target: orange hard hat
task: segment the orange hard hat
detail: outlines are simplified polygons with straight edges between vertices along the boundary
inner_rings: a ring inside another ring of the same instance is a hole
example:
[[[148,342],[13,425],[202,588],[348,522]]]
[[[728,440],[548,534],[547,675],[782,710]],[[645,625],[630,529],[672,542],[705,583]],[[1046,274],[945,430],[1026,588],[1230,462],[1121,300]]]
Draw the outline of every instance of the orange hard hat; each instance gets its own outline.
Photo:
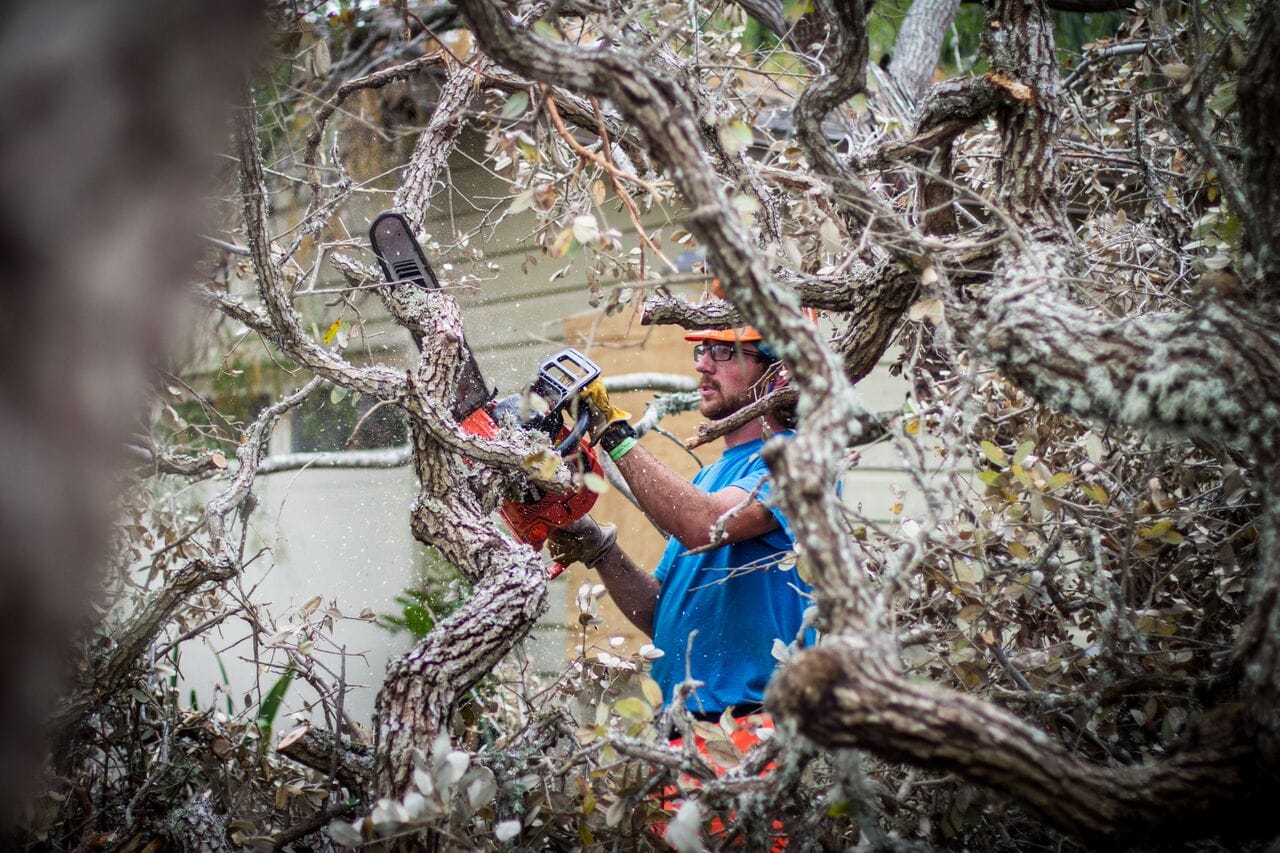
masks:
[[[730,343],[755,342],[762,340],[762,335],[752,325],[726,329],[707,329],[690,331],[683,337],[688,341],[698,342],[707,340]],[[725,295],[722,283],[716,276],[711,282],[710,291],[713,296],[723,299]]]
[[[684,339],[691,342],[712,341],[731,343],[761,342],[764,338],[754,326],[742,326],[733,328],[692,330],[684,335]],[[712,284],[711,291],[716,297],[724,298],[724,290],[719,278],[714,278]],[[806,307],[801,309],[811,322],[817,323],[817,313],[814,309]],[[774,350],[767,345],[762,344],[757,347],[768,358],[776,358]]]
[[[761,335],[752,325],[727,329],[712,329],[694,330],[685,334],[684,340],[698,342],[707,340],[731,343],[754,342],[763,340]]]

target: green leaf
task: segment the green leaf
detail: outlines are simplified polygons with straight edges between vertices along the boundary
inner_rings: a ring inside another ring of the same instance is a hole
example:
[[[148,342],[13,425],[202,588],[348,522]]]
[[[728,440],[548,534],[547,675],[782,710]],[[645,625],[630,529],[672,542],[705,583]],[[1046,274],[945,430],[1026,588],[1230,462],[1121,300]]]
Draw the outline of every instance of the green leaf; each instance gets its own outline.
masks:
[[[1080,487],[1083,493],[1096,502],[1102,505],[1106,505],[1110,502],[1110,497],[1106,490],[1100,485],[1094,484],[1087,484]]]
[[[640,676],[640,683],[641,690],[645,698],[652,706],[656,707],[662,705],[663,694],[660,686],[650,676]]]
[[[990,487],[998,487],[1004,475],[1000,472],[996,471],[986,470],[978,473],[979,480]]]
[[[1069,484],[1074,480],[1073,475],[1065,472],[1059,472],[1052,475],[1046,485],[1044,491],[1050,492]]]
[[[519,213],[531,207],[534,201],[535,189],[531,187],[516,195],[508,209],[508,213]]]
[[[739,119],[734,119],[721,126],[718,130],[718,136],[723,147],[730,156],[735,156],[748,148],[754,140],[754,134],[752,130],[746,123]]]
[[[529,105],[530,100],[527,91],[523,90],[516,90],[510,94],[503,106],[499,116],[504,119],[515,119],[525,112]]]
[[[1234,108],[1236,101],[1236,80],[1231,80],[1216,87],[1213,94],[1206,103],[1210,109],[1221,116],[1229,112]]]
[[[999,467],[1003,468],[1007,466],[1007,459],[1003,450],[989,441],[985,440],[979,443],[980,448],[986,457],[994,464]]]
[[[851,813],[853,809],[851,803],[842,800],[830,804],[827,809],[826,813],[829,818],[838,818]]]
[[[1034,483],[1028,472],[1019,465],[1013,464],[1010,470],[1014,477],[1027,489],[1034,489]]]
[[[264,738],[269,741],[272,725],[280,709],[283,698],[289,687],[293,677],[294,668],[291,663],[286,671],[275,683],[264,698],[259,708],[256,718],[256,722],[259,728],[263,732]]]
[[[1035,448],[1035,443],[1029,440],[1020,443],[1014,453],[1013,459],[1015,464],[1026,466],[1025,465],[1027,457],[1031,455]]]
[[[544,20],[538,20],[533,25],[533,30],[542,37],[552,41],[563,41],[560,32],[551,24]]]
[[[614,711],[624,719],[636,722],[648,721],[652,718],[653,710],[645,701],[636,697],[629,697],[618,700],[614,705]]]

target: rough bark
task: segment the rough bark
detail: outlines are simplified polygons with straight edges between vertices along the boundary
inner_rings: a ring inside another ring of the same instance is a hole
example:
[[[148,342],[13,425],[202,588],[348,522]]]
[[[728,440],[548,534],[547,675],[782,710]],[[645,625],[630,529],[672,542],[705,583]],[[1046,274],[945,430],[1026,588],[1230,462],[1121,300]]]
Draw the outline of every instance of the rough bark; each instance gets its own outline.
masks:
[[[1225,833],[1256,837],[1273,828],[1273,818],[1264,805],[1274,777],[1260,762],[1249,737],[1240,735],[1253,727],[1241,707],[1229,705],[1208,714],[1180,740],[1177,750],[1159,763],[1134,767],[1106,767],[1078,758],[1048,734],[988,702],[903,677],[857,644],[838,643],[802,653],[770,685],[766,703],[775,714],[794,721],[800,733],[829,749],[862,748],[887,759],[954,774],[1003,793],[1055,827],[1100,848],[1122,848]]]
[[[844,375],[854,384],[871,372],[891,342],[904,312],[917,293],[919,277],[917,272],[889,260],[883,260],[873,266],[855,263],[853,271],[841,280],[797,279],[790,285],[803,306],[845,313],[831,345],[842,360]],[[726,300],[712,299],[696,305],[673,294],[659,294],[646,298],[641,321],[644,325],[675,324],[687,328],[729,328],[744,324],[743,314]]]
[[[997,202],[1004,206],[1017,226],[1064,239],[1071,233],[1064,211],[1058,180],[1058,161],[1055,143],[1060,132],[1063,103],[1059,85],[1052,25],[1043,4],[1020,2],[996,3],[983,31],[983,41],[991,64],[990,81],[1021,94],[998,108],[997,117],[1002,126],[1000,159],[997,171]]]
[[[960,5],[959,0],[914,0],[903,20],[894,44],[889,71],[911,98],[919,100],[931,84],[945,34]]]
[[[309,725],[304,725],[282,736],[277,748],[278,752],[299,763],[326,774],[332,770],[337,780],[353,794],[364,795],[373,777],[373,761],[371,751],[368,747],[349,740],[339,741],[332,733],[318,730]]]
[[[411,377],[409,407],[419,491],[411,510],[411,528],[419,540],[433,545],[473,583],[473,592],[466,602],[408,653],[389,664],[386,681],[377,698],[375,718],[376,747],[375,788],[381,796],[401,797],[411,785],[414,749],[425,749],[448,721],[457,697],[484,675],[528,632],[546,605],[546,572],[537,553],[500,532],[489,517],[494,504],[484,505],[467,484],[469,471],[448,435],[458,430],[446,414],[461,364],[462,325],[455,301],[445,293],[420,291],[422,311],[394,303],[402,321],[423,334],[423,356]]]
[[[1245,178],[1243,190],[1250,208],[1239,212],[1247,226],[1246,234],[1252,235],[1248,248],[1254,253],[1265,296],[1273,295],[1280,279],[1280,186],[1280,141],[1274,131],[1275,118],[1280,112],[1280,60],[1275,49],[1280,33],[1280,4],[1268,2],[1261,4],[1257,15],[1251,26],[1248,58],[1240,73],[1237,85],[1241,133],[1245,143],[1241,151]]]
[[[1200,833],[1217,830],[1225,818],[1243,832],[1254,832],[1269,820],[1252,799],[1273,778],[1270,737],[1275,677],[1275,589],[1269,564],[1242,647],[1249,703],[1243,708],[1223,707],[1193,728],[1167,760],[1136,768],[1108,768],[1077,759],[1046,734],[985,702],[903,679],[876,597],[843,533],[830,492],[838,441],[849,431],[848,386],[843,372],[791,311],[795,301],[746,251],[749,241],[707,171],[684,93],[621,55],[583,52],[520,32],[484,0],[467,0],[462,5],[490,55],[524,73],[609,97],[639,128],[662,128],[647,140],[691,207],[693,227],[726,278],[743,317],[786,345],[805,416],[796,440],[766,448],[778,492],[820,593],[820,611],[833,640],[828,648],[803,653],[770,690],[769,707],[826,747],[863,747],[886,758],[946,769],[1008,794],[1055,825],[1097,843],[1124,843],[1149,833]],[[997,2],[986,32],[993,69],[988,81],[1008,94],[997,109],[1003,138],[999,203],[1013,231],[992,280],[947,290],[962,332],[1024,386],[1063,408],[1108,422],[1208,433],[1260,452],[1276,443],[1263,414],[1235,425],[1194,398],[1238,407],[1253,394],[1267,406],[1275,377],[1276,338],[1267,322],[1250,323],[1221,374],[1212,347],[1197,357],[1193,349],[1243,319],[1229,308],[1209,308],[1184,318],[1160,318],[1112,326],[1053,294],[1075,259],[1058,192],[1056,144],[1060,108],[1051,29],[1044,3]],[[859,89],[865,46],[862,13],[846,6],[838,11],[843,40],[831,73],[815,80],[802,98],[798,126],[812,161],[851,199],[847,213],[909,267],[920,269],[936,256],[931,247],[833,160],[820,130],[823,114]],[[1052,380],[1069,347],[1101,377],[1084,370]],[[1195,395],[1165,380],[1169,363],[1185,360]],[[1045,299],[1037,322],[1021,323],[1033,298]],[[1094,359],[1095,347],[1106,347],[1107,358]]]
[[[850,233],[859,233],[864,229],[888,252],[907,267],[919,270],[928,252],[918,233],[877,194],[872,192],[839,154],[823,129],[823,121],[829,113],[845,101],[864,90],[866,78],[867,50],[864,14],[858,4],[840,3],[836,10],[841,33],[836,54],[829,69],[811,82],[798,99],[795,109],[796,136],[815,170],[829,181],[835,190],[834,203],[847,220],[846,226]]]
[[[1269,316],[1227,303],[1205,303],[1189,314],[1120,322],[1083,308],[1065,294],[1076,253],[1058,193],[1056,141],[1062,105],[1045,2],[996,1],[985,34],[993,70],[985,77],[940,88],[911,143],[885,157],[937,156],[930,166],[945,178],[952,139],[994,108],[1002,140],[997,217],[1010,228],[1003,241],[975,250],[979,264],[968,265],[958,245],[931,238],[954,231],[954,221],[927,218],[918,226],[890,206],[838,157],[821,129],[827,114],[862,88],[866,51],[862,5],[837,4],[838,49],[829,69],[809,85],[795,114],[806,155],[833,188],[845,221],[891,257],[856,271],[847,293],[784,287],[771,275],[713,168],[730,166],[704,119],[705,103],[664,56],[640,58],[627,47],[591,48],[539,38],[491,0],[464,0],[459,4],[491,59],[526,77],[610,101],[666,169],[689,210],[689,224],[729,288],[730,303],[711,303],[700,313],[677,303],[656,304],[649,318],[678,314],[694,325],[753,323],[772,339],[791,364],[803,420],[796,439],[766,448],[781,505],[793,523],[801,556],[819,591],[820,616],[832,642],[798,657],[769,690],[769,707],[823,747],[866,749],[884,758],[947,771],[1006,794],[1054,825],[1099,845],[1205,833],[1230,820],[1241,833],[1255,833],[1269,818],[1259,799],[1275,779],[1280,660],[1280,542],[1272,465],[1263,465],[1266,511],[1259,523],[1264,558],[1237,651],[1241,703],[1216,710],[1194,725],[1166,760],[1134,768],[1105,767],[1082,760],[1043,732],[987,702],[903,678],[880,593],[850,542],[833,485],[861,415],[848,381],[877,358],[925,270],[970,269],[940,282],[953,332],[1043,402],[1096,421],[1212,438],[1269,463],[1276,453],[1280,338]],[[382,289],[391,314],[424,341],[424,357],[407,376],[352,367],[304,338],[271,254],[252,122],[240,122],[248,238],[266,314],[244,309],[285,351],[322,375],[398,402],[410,415],[420,491],[413,508],[413,533],[441,550],[474,584],[472,599],[390,669],[378,702],[375,789],[383,796],[400,796],[409,787],[414,755],[446,724],[455,698],[496,663],[545,607],[545,580],[537,557],[495,530],[485,516],[492,506],[467,485],[480,477],[521,477],[521,460],[535,447],[519,437],[487,442],[463,436],[446,413],[459,365],[460,324],[451,298],[413,288]],[[823,343],[797,306],[828,299],[855,310],[839,354]],[[447,147],[443,136],[420,142],[409,195],[423,208]],[[943,180],[922,188],[921,206],[942,210],[952,198]],[[1242,87],[1242,111],[1267,103],[1273,89]],[[449,132],[443,115],[432,134]],[[1259,59],[1254,76],[1270,73]]]
[[[253,114],[246,109],[235,122],[241,157],[241,197],[247,238],[264,313],[215,294],[206,294],[225,310],[261,331],[288,355],[321,377],[399,405],[409,416],[419,491],[412,508],[411,526],[416,538],[432,545],[473,583],[473,595],[407,654],[389,664],[387,677],[376,701],[375,726],[374,791],[381,796],[401,797],[410,789],[416,751],[426,749],[449,720],[457,696],[486,674],[528,631],[546,605],[546,573],[537,554],[498,531],[489,517],[500,495],[495,488],[485,489],[483,502],[474,483],[479,478],[491,487],[499,484],[483,466],[492,466],[508,478],[524,476],[524,459],[542,448],[527,434],[484,440],[463,434],[449,414],[462,360],[463,334],[457,305],[449,294],[411,285],[381,287],[379,293],[392,316],[422,342],[422,357],[406,376],[384,367],[357,368],[306,335],[291,301],[267,232],[266,194]],[[459,75],[451,83],[455,96],[443,103],[453,113],[436,115],[419,144],[401,202],[423,208],[457,133],[458,115],[469,101],[470,78]],[[569,472],[562,466],[553,475],[532,477],[543,488],[563,490],[569,486]]]
[[[693,104],[683,88],[651,71],[623,51],[589,51],[544,39],[515,27],[501,10],[485,0],[466,0],[460,5],[489,56],[521,73],[609,98],[642,131],[655,158],[667,168],[690,211],[690,227],[707,248],[714,267],[730,287],[729,296],[778,348],[793,370],[792,376],[801,393],[800,413],[805,426],[781,452],[789,458],[788,469],[802,474],[778,478],[784,508],[800,525],[795,531],[823,584],[835,594],[822,596],[819,603],[829,624],[842,627],[876,624],[880,612],[864,581],[857,577],[857,559],[843,533],[842,515],[835,496],[838,460],[861,413],[837,357],[819,341],[816,329],[800,311],[795,298],[772,279],[740,218],[733,213],[724,189],[708,166],[711,162],[697,127]],[[821,426],[807,421],[814,411],[820,412]],[[887,635],[877,631],[872,633],[887,645]]]
[[[488,62],[482,57],[477,57],[472,63],[456,65],[441,90],[437,105],[425,130],[419,138],[402,182],[395,195],[393,207],[406,215],[410,222],[420,228],[427,214],[429,201],[435,188],[434,184],[455,144],[464,123],[465,108],[472,102]]]

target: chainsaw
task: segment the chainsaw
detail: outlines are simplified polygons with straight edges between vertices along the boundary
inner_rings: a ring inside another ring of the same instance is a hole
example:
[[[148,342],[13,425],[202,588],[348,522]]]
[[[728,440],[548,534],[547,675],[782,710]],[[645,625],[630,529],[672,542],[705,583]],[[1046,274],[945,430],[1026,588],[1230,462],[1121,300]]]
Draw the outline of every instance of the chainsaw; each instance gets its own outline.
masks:
[[[600,367],[575,349],[567,348],[543,360],[526,394],[497,399],[496,390],[487,384],[464,338],[464,360],[450,412],[464,432],[484,439],[498,436],[501,422],[511,418],[524,427],[547,434],[555,451],[582,473],[604,475],[595,452],[585,439],[590,417],[586,405],[577,405],[578,394],[600,375]],[[552,531],[565,527],[590,512],[598,494],[585,486],[570,494],[549,493],[530,484],[520,499],[505,502],[498,512],[517,539],[540,550]],[[441,286],[403,215],[390,210],[377,216],[370,229],[370,242],[387,281],[393,285],[408,284],[437,290]],[[556,562],[547,573],[555,579],[566,567]],[[415,337],[415,342],[421,350],[421,340]]]

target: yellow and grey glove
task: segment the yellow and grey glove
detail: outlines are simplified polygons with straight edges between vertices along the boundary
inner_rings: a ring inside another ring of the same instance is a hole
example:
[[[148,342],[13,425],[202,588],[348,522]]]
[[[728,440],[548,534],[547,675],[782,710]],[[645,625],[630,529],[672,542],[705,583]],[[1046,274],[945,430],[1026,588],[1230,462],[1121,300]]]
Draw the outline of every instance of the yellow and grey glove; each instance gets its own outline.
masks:
[[[585,387],[580,394],[580,399],[588,407],[590,414],[590,434],[593,445],[600,437],[611,425],[622,422],[628,422],[632,417],[631,413],[612,404],[602,378],[597,378]]]
[[[616,525],[600,525],[587,514],[564,528],[552,531],[548,537],[548,549],[555,562],[566,566],[574,562],[581,562],[589,568],[601,560],[614,545],[616,541]]]

